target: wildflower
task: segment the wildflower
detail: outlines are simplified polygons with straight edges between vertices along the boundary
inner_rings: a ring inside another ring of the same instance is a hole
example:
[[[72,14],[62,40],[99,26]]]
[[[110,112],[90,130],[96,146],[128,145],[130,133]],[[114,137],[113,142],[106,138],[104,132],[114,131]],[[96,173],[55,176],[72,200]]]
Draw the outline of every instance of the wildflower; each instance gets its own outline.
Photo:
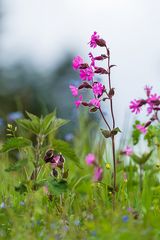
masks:
[[[80,77],[82,80],[86,80],[91,81],[93,79],[94,73],[92,69],[92,67],[89,67],[85,69],[80,69]]]
[[[153,105],[151,104],[159,105],[160,103],[160,96],[159,96],[156,94],[151,94],[149,98],[147,99],[147,103]]]
[[[138,124],[137,126],[136,124],[136,127],[141,133],[146,134],[147,130],[143,125]]]
[[[127,156],[131,156],[133,152],[133,149],[129,146],[125,146],[127,147],[123,150],[123,154]]]
[[[94,181],[101,181],[103,176],[103,169],[100,167],[96,167],[94,171]]]
[[[92,98],[89,102],[89,105],[92,106],[97,107],[95,108],[100,108],[100,100],[95,98],[93,100]]]
[[[96,159],[95,155],[91,153],[90,153],[86,156],[86,160],[85,158],[87,164],[90,165],[94,164]]]
[[[17,111],[18,112],[13,112],[9,113],[7,117],[8,121],[16,121],[14,120],[19,119],[23,117],[23,114],[22,113]]]
[[[93,91],[93,93],[97,96],[101,96],[103,92],[104,88],[104,86],[100,83],[94,83],[92,87]]]
[[[25,204],[25,202],[24,201],[20,201],[19,205],[20,203],[20,206],[24,206]]]
[[[65,135],[65,140],[68,141],[72,141],[74,137],[75,136],[71,133],[69,133]]]
[[[147,97],[149,97],[151,93],[152,87],[150,87],[146,85],[144,89],[146,93]]]
[[[78,100],[75,101],[76,108],[79,108],[80,104],[81,105],[83,97],[81,96],[83,95],[80,95]]]
[[[100,36],[96,34],[98,33],[96,32],[94,32],[91,37],[91,39],[89,43],[91,48],[95,48],[97,45],[96,40],[100,39]]]
[[[132,100],[129,107],[133,113],[134,111],[136,114],[140,113],[140,106],[141,108],[140,102],[142,101],[138,100],[134,100],[133,102]]]
[[[129,218],[127,215],[124,215],[122,218],[123,223],[124,222],[128,222]]]
[[[106,169],[110,169],[111,167],[110,163],[106,163]]]
[[[72,66],[74,70],[80,69],[79,68],[82,63],[83,63],[83,59],[79,56],[77,56],[73,59],[72,64]]]
[[[78,96],[78,88],[73,85],[70,85],[69,87],[73,96],[75,97]]]
[[[80,220],[78,219],[74,221],[74,225],[79,226],[80,224]]]
[[[95,67],[95,60],[92,53],[91,52],[88,54],[91,60],[91,66]]]
[[[0,205],[1,210],[2,209],[6,208],[6,205],[3,201]]]

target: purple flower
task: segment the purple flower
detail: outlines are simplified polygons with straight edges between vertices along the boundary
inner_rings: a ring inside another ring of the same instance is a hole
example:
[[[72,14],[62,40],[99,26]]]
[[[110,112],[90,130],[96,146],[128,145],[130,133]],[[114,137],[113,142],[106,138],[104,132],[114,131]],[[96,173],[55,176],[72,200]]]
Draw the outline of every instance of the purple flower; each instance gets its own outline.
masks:
[[[75,101],[76,108],[79,108],[80,104],[81,105],[83,97],[81,96],[83,95],[80,95],[78,100]]]
[[[100,100],[95,98],[93,100],[92,98],[89,102],[89,105],[92,106],[97,107],[95,108],[100,108]]]
[[[86,80],[91,81],[93,79],[94,73],[92,67],[89,67],[85,69],[81,69],[80,72],[80,77],[82,80]]]
[[[78,96],[78,88],[73,85],[70,85],[69,87],[73,96],[75,97]]]
[[[73,59],[72,64],[72,66],[74,70],[80,69],[79,68],[82,63],[83,63],[83,59],[79,56],[77,56]]]
[[[152,87],[150,87],[146,85],[144,89],[146,93],[147,97],[149,97],[151,93]]]
[[[127,147],[123,150],[123,154],[125,154],[127,156],[131,156],[133,152],[133,149],[129,146],[125,146]]]
[[[100,167],[96,167],[94,171],[94,178],[93,176],[94,181],[101,181],[103,176],[103,169]]]
[[[141,133],[146,134],[147,130],[143,125],[138,124],[137,126],[136,124],[136,127]]]
[[[125,215],[122,217],[122,221],[126,223],[127,221],[128,223],[129,217],[126,215]]]
[[[92,53],[91,52],[88,54],[91,60],[91,66],[95,67],[95,60]]]
[[[97,45],[96,40],[100,39],[100,36],[96,34],[98,33],[96,31],[92,34],[91,39],[89,43],[91,48],[95,48]]]
[[[94,164],[96,159],[95,155],[91,153],[89,153],[86,157],[85,159],[87,164],[90,165]]]
[[[140,106],[141,101],[139,100],[134,100],[132,101],[131,102],[129,107],[131,110],[131,111],[136,113],[136,114],[140,113],[140,109],[141,105]]]
[[[99,83],[94,83],[92,87],[93,91],[93,93],[97,96],[101,96],[103,92],[104,88],[104,87],[101,83],[97,82]]]

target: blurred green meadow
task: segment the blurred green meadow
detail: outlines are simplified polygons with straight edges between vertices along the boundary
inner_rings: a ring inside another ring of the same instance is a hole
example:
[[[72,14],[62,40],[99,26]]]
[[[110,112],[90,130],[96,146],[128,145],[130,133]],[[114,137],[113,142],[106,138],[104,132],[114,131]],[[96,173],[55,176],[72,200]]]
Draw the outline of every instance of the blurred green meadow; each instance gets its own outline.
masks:
[[[116,152],[118,161],[117,170],[117,177],[118,189],[115,197],[116,207],[113,211],[112,179],[112,166],[110,142],[104,138],[99,133],[99,125],[85,112],[81,112],[78,119],[77,127],[72,137],[66,141],[58,138],[58,131],[62,128],[67,127],[67,121],[57,118],[55,111],[49,115],[47,122],[47,131],[42,122],[47,119],[41,117],[38,124],[38,118],[34,115],[25,114],[25,120],[18,119],[7,126],[6,134],[10,133],[5,142],[1,142],[0,167],[0,239],[99,239],[149,239],[160,239],[160,191],[158,174],[160,169],[160,165],[157,164],[156,153],[144,164],[143,173],[143,188],[141,192],[139,182],[139,166],[132,158],[119,154],[125,143],[123,139],[121,139],[119,148]],[[64,169],[68,171],[68,176],[60,178],[55,181],[51,175],[51,169],[49,164],[44,162],[44,158],[46,150],[55,148],[62,153],[65,158]],[[92,166],[87,166],[85,162],[85,155],[91,152],[94,153],[99,162],[104,169],[103,180],[100,182],[92,182],[93,170]],[[32,172],[35,166],[34,157],[37,151],[36,138],[40,134],[46,134],[43,144],[40,147],[40,162],[41,170],[36,179],[31,178]],[[48,186],[49,192],[44,188]],[[32,122],[32,126],[26,125]]]

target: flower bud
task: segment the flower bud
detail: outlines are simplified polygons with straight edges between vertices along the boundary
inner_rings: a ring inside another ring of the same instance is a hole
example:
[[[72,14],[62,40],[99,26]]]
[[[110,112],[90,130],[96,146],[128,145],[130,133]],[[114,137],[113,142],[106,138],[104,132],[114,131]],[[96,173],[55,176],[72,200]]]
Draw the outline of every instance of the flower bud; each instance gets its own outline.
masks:
[[[95,40],[97,45],[101,47],[106,47],[106,41],[102,39],[97,39]]]

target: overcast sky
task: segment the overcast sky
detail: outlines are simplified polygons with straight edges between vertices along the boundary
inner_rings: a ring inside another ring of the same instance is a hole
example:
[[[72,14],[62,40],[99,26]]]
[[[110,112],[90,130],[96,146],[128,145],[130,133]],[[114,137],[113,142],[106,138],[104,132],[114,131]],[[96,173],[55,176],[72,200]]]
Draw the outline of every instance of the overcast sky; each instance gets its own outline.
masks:
[[[50,64],[60,61],[61,57],[67,52],[73,52],[76,54],[81,54],[86,57],[89,50],[87,43],[93,31],[97,31],[107,42],[111,50],[112,58],[112,63],[117,65],[118,67],[114,69],[112,80],[116,90],[116,95],[114,103],[117,113],[118,122],[122,125],[124,114],[127,110],[130,99],[142,96],[143,92],[143,87],[147,84],[155,86],[154,88],[159,91],[160,71],[160,30],[159,26],[160,20],[160,0],[71,0],[3,0],[4,13],[3,26],[3,35],[1,43],[2,49],[3,62],[10,61],[23,57],[27,58],[37,66],[46,68],[52,65]]]

